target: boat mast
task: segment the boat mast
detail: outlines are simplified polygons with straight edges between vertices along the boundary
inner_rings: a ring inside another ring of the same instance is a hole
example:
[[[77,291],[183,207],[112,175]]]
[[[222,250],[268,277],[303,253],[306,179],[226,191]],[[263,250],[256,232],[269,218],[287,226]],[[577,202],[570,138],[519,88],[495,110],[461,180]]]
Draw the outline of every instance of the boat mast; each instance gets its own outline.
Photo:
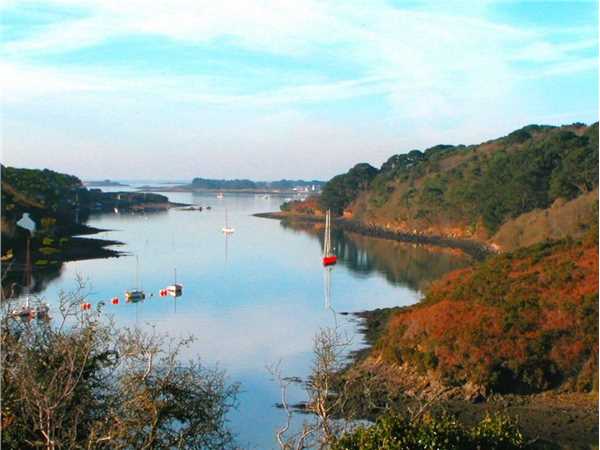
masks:
[[[139,258],[137,254],[136,257],[136,290],[139,290]]]
[[[330,256],[330,249],[331,245],[330,240],[330,210],[327,210],[326,217],[325,231],[324,248],[324,257],[326,257]]]
[[[31,266],[30,243],[31,239],[29,235],[27,236],[26,251],[26,280],[25,278],[26,288],[27,294],[29,294],[31,285],[31,278],[32,280],[31,273]]]

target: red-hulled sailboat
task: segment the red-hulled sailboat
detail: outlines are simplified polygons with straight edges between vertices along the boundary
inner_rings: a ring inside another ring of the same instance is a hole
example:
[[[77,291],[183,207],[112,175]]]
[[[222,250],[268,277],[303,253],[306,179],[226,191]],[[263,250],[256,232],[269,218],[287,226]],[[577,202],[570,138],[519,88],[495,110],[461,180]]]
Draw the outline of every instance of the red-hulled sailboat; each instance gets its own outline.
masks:
[[[326,215],[326,220],[324,240],[323,265],[328,266],[336,264],[337,260],[336,256],[333,252],[331,242],[331,213],[328,209]]]

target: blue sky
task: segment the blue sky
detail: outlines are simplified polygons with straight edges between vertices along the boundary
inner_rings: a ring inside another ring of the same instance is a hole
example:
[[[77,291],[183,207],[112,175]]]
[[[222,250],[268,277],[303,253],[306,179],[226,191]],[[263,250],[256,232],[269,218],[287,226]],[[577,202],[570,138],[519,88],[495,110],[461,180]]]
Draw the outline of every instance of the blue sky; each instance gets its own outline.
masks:
[[[2,162],[22,167],[46,167],[89,178],[187,178],[196,177],[273,179],[282,178],[328,178],[363,160],[378,166],[391,155],[443,143],[478,143],[531,123],[557,124],[598,121],[598,14],[596,1],[413,1],[221,0],[217,2],[201,0],[84,0],[4,1],[1,7]]]

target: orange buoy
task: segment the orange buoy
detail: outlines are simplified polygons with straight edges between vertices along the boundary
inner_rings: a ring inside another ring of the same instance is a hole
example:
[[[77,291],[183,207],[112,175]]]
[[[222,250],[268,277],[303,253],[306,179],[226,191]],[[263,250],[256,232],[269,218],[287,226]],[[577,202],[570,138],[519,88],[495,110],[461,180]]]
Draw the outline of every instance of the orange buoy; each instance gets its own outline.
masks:
[[[112,300],[112,304],[115,305],[119,304],[119,299],[118,297],[114,297]]]

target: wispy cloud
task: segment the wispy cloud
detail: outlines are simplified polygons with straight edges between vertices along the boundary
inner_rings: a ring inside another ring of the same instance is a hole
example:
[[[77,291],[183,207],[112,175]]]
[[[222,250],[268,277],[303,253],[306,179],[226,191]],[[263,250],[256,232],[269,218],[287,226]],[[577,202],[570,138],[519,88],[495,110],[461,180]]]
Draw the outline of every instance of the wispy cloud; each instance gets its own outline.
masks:
[[[442,93],[450,88],[455,92],[471,92],[483,79],[505,84],[513,82],[521,75],[542,77],[565,73],[567,64],[577,71],[593,69],[588,59],[576,52],[596,47],[595,38],[565,43],[552,43],[544,34],[482,19],[427,11],[402,10],[383,2],[372,2],[367,9],[347,1],[336,4],[310,0],[278,1],[219,1],[175,0],[164,2],[97,0],[56,0],[47,4],[63,8],[74,5],[88,13],[80,18],[67,18],[61,22],[33,28],[25,38],[6,42],[2,48],[8,60],[23,61],[29,55],[34,59],[41,54],[62,53],[93,46],[118,37],[140,35],[157,36],[193,44],[212,42],[218,39],[229,39],[235,45],[265,52],[308,56],[330,46],[332,56],[342,64],[352,63],[360,70],[355,79],[318,84],[292,84],[285,88],[243,96],[216,94],[212,86],[210,92],[185,92],[207,103],[248,102],[261,105],[338,99],[369,94],[389,95],[390,102],[402,97],[399,92],[432,90]],[[124,75],[150,86],[157,84],[151,77],[116,70],[113,82],[85,84],[89,86],[120,83]],[[542,70],[529,70],[523,73],[511,65],[515,60],[543,64]],[[38,78],[39,84],[57,77]],[[85,72],[84,66],[68,71]],[[24,88],[29,86],[29,77],[24,77]],[[87,68],[93,74],[98,68]],[[52,89],[62,84],[53,82]]]
[[[404,129],[421,136],[432,132],[432,139],[458,139],[461,132],[474,139],[493,132],[481,118],[495,121],[497,133],[510,125],[501,117],[525,117],[537,101],[536,112],[548,105],[548,114],[559,114],[562,105],[531,88],[531,83],[597,72],[597,25],[574,26],[567,21],[556,26],[526,26],[490,16],[486,11],[493,2],[420,2],[410,8],[380,0],[370,2],[299,0],[172,0],[154,3],[143,0],[51,0],[42,3],[47,10],[57,12],[42,19],[26,17],[39,2],[11,1],[3,3],[2,10],[16,12],[23,24],[5,22],[4,29],[21,28],[1,45],[3,96],[9,108],[38,108],[35,101],[44,97],[47,106],[62,102],[66,108],[81,108],[78,96],[93,96],[97,108],[113,111],[129,97],[141,106],[160,100],[181,106],[187,115],[190,107],[219,118],[224,110],[232,120],[247,121],[250,116],[279,117],[279,111],[301,110],[302,116],[337,123],[343,115],[350,129],[376,109],[381,115],[375,120],[396,131],[398,145],[404,145]],[[153,62],[150,50],[156,42],[167,42],[171,49],[184,45],[188,53],[171,69],[168,57]],[[117,54],[129,40],[143,38],[145,44],[136,47],[135,59],[112,60],[101,53],[104,44]],[[223,62],[216,67],[207,62],[199,71],[185,59],[197,49],[200,56],[207,47]],[[305,119],[294,123],[309,134],[324,128],[312,126]],[[265,126],[255,134],[271,132],[260,120],[252,121],[257,127]],[[77,53],[84,51],[93,56],[79,63]],[[484,130],[472,136],[471,128],[475,122]],[[590,110],[577,103],[568,110]],[[145,111],[130,120],[144,120]],[[248,51],[250,56],[240,57],[240,50]],[[393,130],[384,140],[389,144]],[[69,55],[68,64],[60,58]]]

